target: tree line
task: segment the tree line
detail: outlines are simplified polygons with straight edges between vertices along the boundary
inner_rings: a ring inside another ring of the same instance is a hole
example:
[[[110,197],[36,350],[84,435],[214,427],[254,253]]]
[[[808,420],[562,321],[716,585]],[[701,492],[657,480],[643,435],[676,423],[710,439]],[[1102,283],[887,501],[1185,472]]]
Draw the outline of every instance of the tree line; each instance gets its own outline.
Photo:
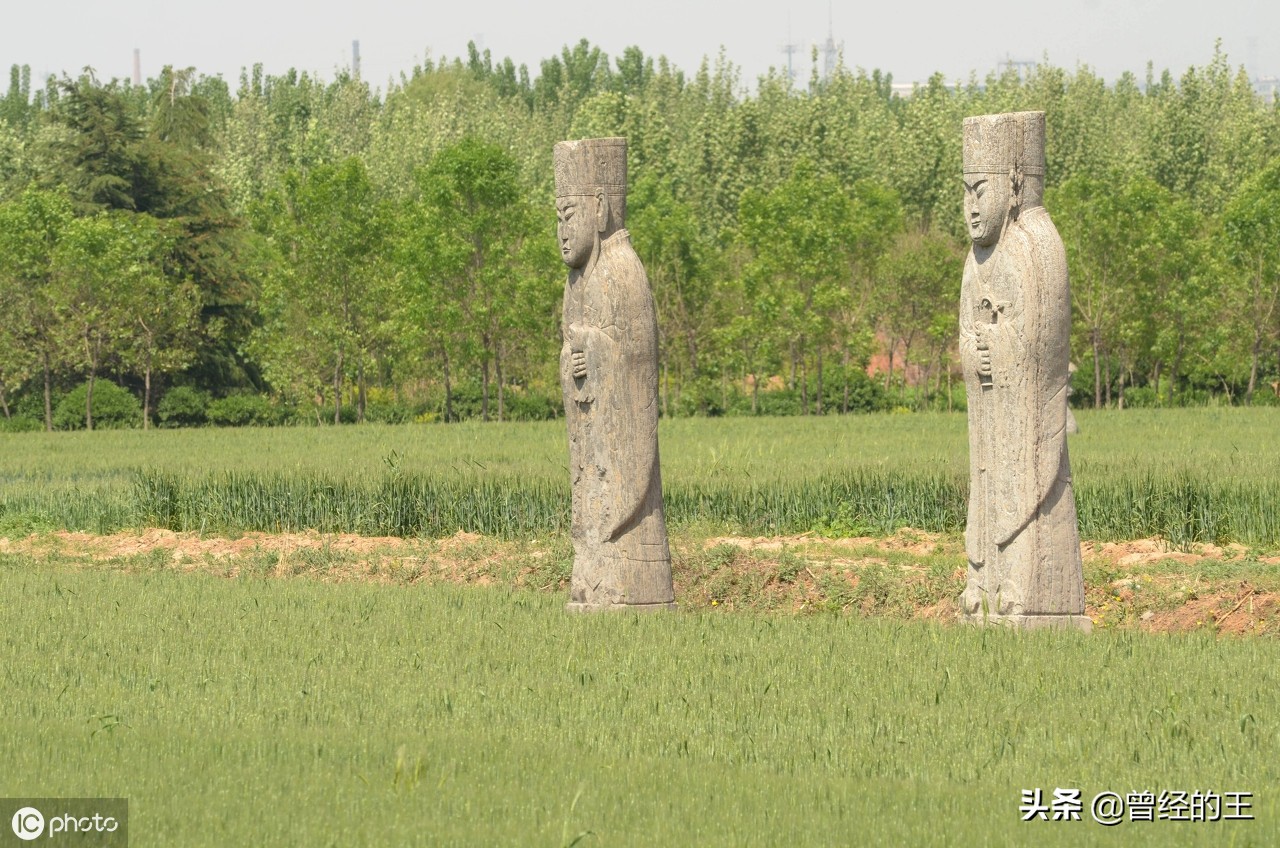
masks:
[[[828,414],[890,407],[953,408],[964,403],[955,358],[959,285],[966,243],[960,210],[960,125],[965,115],[1034,109],[1047,112],[1047,206],[1067,244],[1072,286],[1076,404],[1098,406],[1276,401],[1280,362],[1280,109],[1256,96],[1246,75],[1217,50],[1205,66],[1105,82],[1087,68],[1038,67],[952,83],[937,75],[905,97],[894,94],[888,74],[843,66],[799,84],[774,71],[747,85],[723,54],[689,74],[632,46],[614,60],[584,40],[529,70],[470,47],[467,57],[430,61],[378,86],[344,73],[329,82],[305,73],[243,72],[234,89],[224,79],[168,67],[144,85],[99,80],[90,70],[33,88],[28,69],[15,67],[0,105],[0,408],[9,427],[119,424],[538,418],[558,414],[559,303],[565,274],[555,249],[551,148],[560,139],[623,134],[629,141],[628,226],[652,282],[661,325],[661,401],[664,414]]]

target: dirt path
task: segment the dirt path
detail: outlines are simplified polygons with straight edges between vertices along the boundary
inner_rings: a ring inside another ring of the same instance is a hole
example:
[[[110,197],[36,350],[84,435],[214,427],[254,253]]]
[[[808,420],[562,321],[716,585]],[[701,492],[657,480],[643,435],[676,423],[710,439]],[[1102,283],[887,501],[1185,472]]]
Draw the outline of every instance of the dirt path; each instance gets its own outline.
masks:
[[[307,576],[327,580],[362,580],[393,583],[439,580],[462,583],[515,585],[552,591],[563,590],[573,554],[566,540],[505,541],[464,533],[437,540],[308,533],[248,533],[234,539],[151,529],[140,532],[100,535],[66,532],[43,533],[16,540],[0,538],[0,556],[29,557],[71,567],[105,567],[131,571],[157,569],[199,570],[230,577],[249,574],[271,577]],[[891,537],[830,539],[809,535],[781,537],[675,537],[673,543],[678,599],[684,607],[767,610],[798,613],[822,609],[869,615],[947,620],[954,616],[954,598],[964,584],[965,562],[961,538],[904,529]],[[1175,551],[1160,540],[1083,543],[1087,590],[1087,613],[1098,627],[1164,632],[1210,629],[1220,633],[1280,635],[1280,554],[1252,551],[1240,545],[1199,545]]]

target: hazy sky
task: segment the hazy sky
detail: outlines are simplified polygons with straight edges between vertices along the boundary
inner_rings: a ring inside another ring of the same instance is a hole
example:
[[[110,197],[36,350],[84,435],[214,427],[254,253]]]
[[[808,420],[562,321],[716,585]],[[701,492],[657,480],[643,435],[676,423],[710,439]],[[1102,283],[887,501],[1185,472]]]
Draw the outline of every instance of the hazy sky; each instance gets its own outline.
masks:
[[[827,39],[829,6],[826,0],[712,2],[708,0],[648,0],[644,2],[548,2],[541,0],[469,0],[406,2],[387,0],[285,0],[226,0],[196,3],[171,0],[63,0],[57,3],[14,2],[0,31],[0,67],[28,63],[37,79],[91,65],[102,79],[131,76],[134,47],[141,49],[143,76],[152,76],[166,63],[224,76],[234,85],[241,68],[260,61],[273,74],[294,66],[331,78],[336,68],[350,66],[352,39],[360,40],[364,77],[377,86],[428,57],[459,56],[472,38],[498,58],[509,56],[536,76],[539,61],[584,37],[614,56],[633,43],[651,55],[664,54],[688,73],[723,48],[749,85],[771,65],[784,66],[783,43],[806,45],[799,62],[808,69],[808,45]],[[963,3],[950,0],[860,3],[838,0],[830,5],[831,28],[849,66],[888,70],[897,82],[921,81],[937,70],[954,80],[985,74],[1005,58],[1039,60],[1070,68],[1085,63],[1110,80],[1129,69],[1142,77],[1148,61],[1181,74],[1189,65],[1206,65],[1219,37],[1233,65],[1245,64],[1252,74],[1280,75],[1280,3],[1273,0],[1042,0]]]

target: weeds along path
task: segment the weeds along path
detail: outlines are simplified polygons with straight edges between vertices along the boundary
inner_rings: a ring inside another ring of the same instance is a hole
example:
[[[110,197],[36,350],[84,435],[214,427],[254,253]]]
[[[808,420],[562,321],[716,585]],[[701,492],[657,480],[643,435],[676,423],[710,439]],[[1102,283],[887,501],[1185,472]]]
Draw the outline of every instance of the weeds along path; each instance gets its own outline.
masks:
[[[229,578],[307,578],[330,582],[494,584],[545,592],[564,592],[571,567],[572,546],[562,534],[529,540],[508,540],[462,532],[439,540],[315,533],[251,533],[230,537],[150,529],[104,535],[61,531],[38,533],[15,539],[0,538],[0,566],[116,570],[135,573],[162,570],[197,571]],[[811,534],[751,537],[682,533],[672,539],[677,598],[683,609],[798,614],[819,613],[947,621],[954,615],[954,600],[963,586],[965,562],[961,537],[906,529],[886,537],[827,538]],[[1175,549],[1160,539],[1085,543],[1081,546],[1086,568],[1087,612],[1097,627],[1163,632],[1202,630],[1236,634],[1280,634],[1280,552],[1230,545],[1201,544]]]

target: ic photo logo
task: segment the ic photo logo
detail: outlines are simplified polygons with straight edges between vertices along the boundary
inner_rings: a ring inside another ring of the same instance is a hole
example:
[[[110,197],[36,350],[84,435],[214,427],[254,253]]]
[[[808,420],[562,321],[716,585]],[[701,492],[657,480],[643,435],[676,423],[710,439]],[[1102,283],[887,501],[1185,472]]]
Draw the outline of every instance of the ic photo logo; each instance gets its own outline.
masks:
[[[81,846],[100,848],[128,848],[128,798],[93,798],[20,797],[16,798],[0,798],[0,848],[22,844],[63,846],[70,848]],[[4,827],[3,821],[8,821],[8,832]]]
[[[11,826],[14,834],[23,841],[30,841],[36,839],[43,833],[45,825],[44,817],[39,810],[33,807],[24,807],[16,811],[11,821]]]

